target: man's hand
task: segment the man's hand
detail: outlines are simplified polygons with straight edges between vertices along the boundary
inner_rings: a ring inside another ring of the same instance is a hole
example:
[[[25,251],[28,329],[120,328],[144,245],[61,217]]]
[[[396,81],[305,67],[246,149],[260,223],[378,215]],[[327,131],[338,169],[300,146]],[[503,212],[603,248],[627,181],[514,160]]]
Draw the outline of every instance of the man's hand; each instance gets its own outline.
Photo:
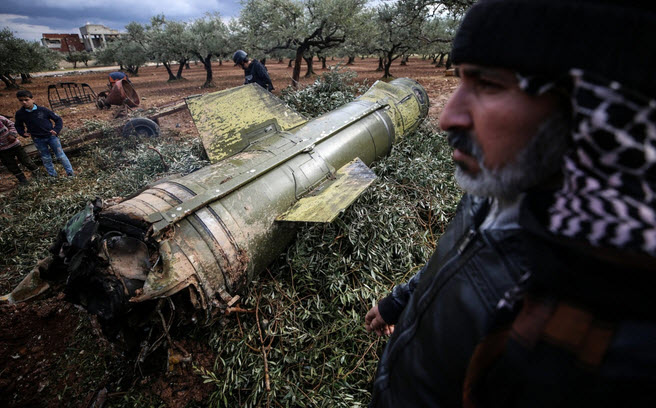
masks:
[[[18,135],[15,133],[9,133],[7,136],[7,142],[10,144],[15,142],[17,138]]]
[[[50,130],[50,132],[53,136],[57,136],[57,132],[53,129],[54,130]]]
[[[377,305],[370,309],[367,313],[365,317],[365,327],[368,332],[374,331],[380,336],[384,335],[388,336],[392,334],[394,330],[394,325],[390,325],[386,323],[380,314]]]
[[[32,135],[28,132],[24,132],[23,137],[28,138],[32,137],[30,136]]]

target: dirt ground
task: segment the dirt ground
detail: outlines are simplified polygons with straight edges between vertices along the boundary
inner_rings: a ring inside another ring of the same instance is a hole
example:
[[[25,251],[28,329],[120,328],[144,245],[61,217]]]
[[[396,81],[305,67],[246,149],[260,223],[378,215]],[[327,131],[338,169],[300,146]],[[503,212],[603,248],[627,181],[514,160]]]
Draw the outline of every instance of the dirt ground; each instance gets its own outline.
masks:
[[[189,339],[180,340],[185,349],[192,353],[192,361],[176,365],[176,369],[170,372],[165,365],[143,368],[105,340],[98,330],[95,322],[86,312],[64,301],[62,296],[55,293],[44,299],[25,304],[0,306],[0,407],[55,407],[62,406],[83,407],[115,405],[125,400],[130,406],[155,406],[162,402],[169,407],[183,407],[196,402],[200,407],[212,391],[212,384],[205,384],[196,370],[203,368],[212,369],[216,357],[207,346]],[[181,100],[185,96],[214,91],[243,84],[243,71],[229,63],[214,65],[215,89],[201,89],[206,74],[201,65],[192,65],[190,70],[184,70],[185,81],[165,82],[168,77],[164,67],[142,67],[139,76],[131,78],[135,88],[140,94],[143,108],[157,107]],[[392,65],[392,73],[397,77],[410,77],[420,82],[426,89],[431,100],[430,117],[436,119],[449,96],[457,85],[457,78],[444,76],[444,68],[437,68],[419,58],[411,58],[407,66]],[[47,105],[47,85],[63,81],[72,81],[89,84],[97,93],[105,89],[107,73],[95,72],[86,74],[36,78],[24,87],[34,93],[37,104]],[[63,117],[65,128],[74,129],[83,125],[86,120],[110,120],[114,112],[97,110],[92,104],[56,111]],[[164,128],[177,128],[185,136],[196,137],[197,133],[187,111],[161,118],[160,125]],[[277,93],[291,82],[291,71],[286,62],[268,61],[267,66]],[[370,84],[380,78],[381,73],[376,71],[377,59],[358,60],[349,68],[357,71],[359,81],[367,79]],[[0,90],[0,113],[12,117],[18,106],[14,91]],[[5,171],[0,176],[0,192],[12,189],[16,184],[12,175]],[[134,400],[125,392],[136,387],[146,399]],[[311,83],[315,78],[302,78],[302,84]],[[322,71],[319,65],[314,68],[319,75]],[[329,65],[336,65],[339,61],[329,61]]]

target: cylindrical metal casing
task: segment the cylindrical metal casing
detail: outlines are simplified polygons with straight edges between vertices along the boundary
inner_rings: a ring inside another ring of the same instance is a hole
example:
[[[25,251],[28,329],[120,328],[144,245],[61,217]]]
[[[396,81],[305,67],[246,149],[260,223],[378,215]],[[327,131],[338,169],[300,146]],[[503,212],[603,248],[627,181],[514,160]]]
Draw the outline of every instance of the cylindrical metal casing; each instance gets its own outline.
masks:
[[[121,214],[144,221],[151,213],[167,211],[198,195],[220,190],[233,175],[257,174],[252,180],[176,222],[171,230],[158,237],[162,272],[149,274],[143,289],[131,300],[136,302],[170,295],[188,286],[195,287],[199,306],[206,308],[229,299],[287,247],[294,237],[296,223],[276,221],[276,217],[288,210],[303,196],[355,158],[359,158],[367,165],[389,152],[395,140],[414,130],[428,113],[428,98],[423,88],[415,80],[398,79],[389,83],[378,82],[364,95],[353,102],[313,120],[291,132],[281,132],[268,140],[265,148],[259,145],[183,177],[168,180],[147,189],[138,195],[103,211],[104,215]],[[273,168],[255,171],[256,165],[276,156],[276,152],[288,145],[314,139],[321,140],[315,145],[294,155]]]

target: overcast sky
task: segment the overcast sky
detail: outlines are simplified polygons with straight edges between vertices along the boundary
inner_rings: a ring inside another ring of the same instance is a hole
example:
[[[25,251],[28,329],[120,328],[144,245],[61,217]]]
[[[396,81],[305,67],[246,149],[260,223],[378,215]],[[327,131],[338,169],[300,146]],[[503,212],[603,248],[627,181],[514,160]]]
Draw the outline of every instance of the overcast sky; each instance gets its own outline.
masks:
[[[17,37],[29,40],[40,40],[42,33],[72,33],[79,34],[79,28],[87,23],[101,24],[123,32],[125,25],[132,21],[143,23],[148,23],[151,16],[158,14],[164,14],[169,20],[186,21],[202,16],[207,12],[219,12],[223,18],[237,17],[241,6],[239,0],[77,0],[1,0],[0,5],[0,28],[8,27]]]

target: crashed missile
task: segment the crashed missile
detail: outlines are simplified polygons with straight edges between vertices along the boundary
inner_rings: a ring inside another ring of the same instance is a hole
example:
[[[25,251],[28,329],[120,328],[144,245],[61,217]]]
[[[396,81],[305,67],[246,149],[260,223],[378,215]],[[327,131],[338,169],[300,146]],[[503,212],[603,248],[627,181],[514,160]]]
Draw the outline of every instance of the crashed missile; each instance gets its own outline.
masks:
[[[28,276],[10,296],[11,301],[22,300],[39,292],[39,272],[45,279],[65,276],[67,297],[97,315],[106,330],[114,334],[121,326],[138,324],[142,316],[152,315],[161,299],[168,299],[169,306],[194,320],[211,318],[236,303],[253,277],[280,254],[294,238],[297,226],[305,222],[331,222],[373,182],[375,175],[367,166],[390,151],[394,142],[416,129],[428,112],[428,96],[420,84],[403,77],[388,83],[378,82],[356,100],[313,120],[308,120],[282,103],[278,98],[254,84],[187,99],[187,103],[212,164],[185,176],[162,179],[148,186],[144,190],[113,205],[96,200],[69,221],[52,249],[53,256]]]

